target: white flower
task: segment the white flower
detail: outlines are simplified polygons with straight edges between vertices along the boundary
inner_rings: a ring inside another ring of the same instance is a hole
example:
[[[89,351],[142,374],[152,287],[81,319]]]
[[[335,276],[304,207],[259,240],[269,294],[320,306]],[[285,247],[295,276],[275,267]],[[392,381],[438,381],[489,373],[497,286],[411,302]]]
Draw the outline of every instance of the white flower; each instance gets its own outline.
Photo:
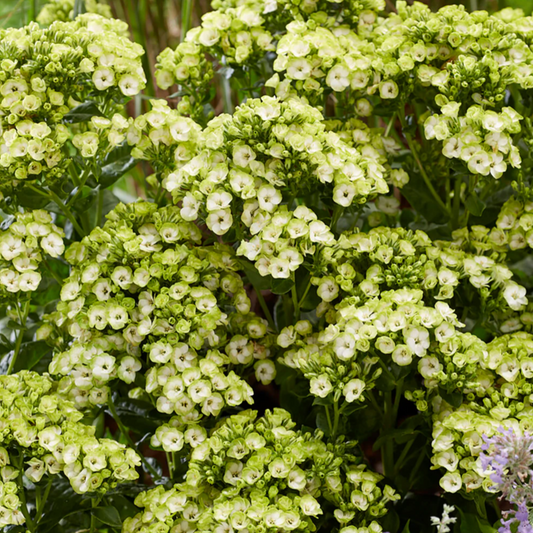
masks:
[[[503,296],[506,301],[511,309],[517,311],[523,308],[528,302],[526,295],[527,290],[523,287],[514,282],[508,282],[503,292]]]
[[[360,398],[362,394],[366,387],[365,382],[359,379],[352,379],[345,385],[343,389],[343,393],[345,397],[347,402],[352,402]]]
[[[434,376],[441,371],[441,366],[439,360],[435,357],[426,356],[421,359],[418,364],[418,369],[421,375],[426,379],[430,379]]]
[[[220,235],[224,235],[231,227],[233,223],[233,218],[230,209],[221,209],[213,212],[209,214],[206,220],[207,225],[215,234]]]
[[[461,476],[459,472],[448,472],[440,479],[439,483],[442,489],[447,492],[454,493],[460,490],[462,485],[462,481]]]
[[[350,74],[347,68],[341,65],[335,65],[329,72],[326,78],[326,82],[334,91],[339,92],[344,90],[350,86],[349,74]]]
[[[126,75],[121,77],[118,84],[121,91],[124,95],[129,97],[134,96],[139,93],[141,86],[140,80],[132,75]]]
[[[310,390],[311,394],[319,397],[324,398],[332,391],[333,387],[329,379],[326,375],[321,375],[311,379],[310,384]]]
[[[405,341],[411,352],[415,354],[421,358],[425,353],[430,344],[429,333],[425,328],[419,327],[410,327],[404,334]]]
[[[98,90],[104,90],[114,85],[115,81],[113,70],[109,68],[99,67],[94,72],[92,78],[93,82],[95,86]]]

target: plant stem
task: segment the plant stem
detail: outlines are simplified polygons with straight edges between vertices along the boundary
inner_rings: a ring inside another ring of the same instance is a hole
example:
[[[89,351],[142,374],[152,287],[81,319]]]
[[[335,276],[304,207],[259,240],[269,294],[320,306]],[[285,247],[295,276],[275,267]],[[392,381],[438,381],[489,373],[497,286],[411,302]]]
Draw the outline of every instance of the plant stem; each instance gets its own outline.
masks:
[[[311,277],[310,277],[305,290],[299,302],[299,307],[301,308],[302,305],[311,287]]]
[[[99,226],[101,222],[103,209],[104,191],[101,187],[98,191],[97,202],[97,208],[96,213],[95,222],[93,227],[95,228]]]
[[[387,137],[389,136],[392,128],[396,120],[397,115],[396,111],[392,116],[387,126],[387,128],[384,136]]]
[[[265,316],[272,330],[276,331],[276,326],[270,311],[262,294],[260,290],[256,290],[256,295]]]
[[[342,409],[339,409],[338,402],[339,401],[335,401],[334,404],[334,413],[333,428],[331,437],[334,438],[337,436],[337,432],[340,418],[340,414]]]
[[[112,394],[109,394],[108,399],[108,403],[107,405],[112,416],[118,426],[120,431],[127,441],[130,446],[135,450],[138,451],[138,449],[135,443],[131,437],[127,428],[126,428],[118,415],[117,411],[112,398]],[[157,472],[150,464],[146,459],[142,453],[138,453],[143,463],[152,476],[154,480],[159,480],[161,477]]]
[[[294,310],[294,317],[296,323],[299,319],[300,313],[300,308],[299,303],[296,286],[295,282],[291,288],[291,293]]]
[[[182,43],[185,39],[186,35],[191,25],[191,21],[192,7],[193,0],[183,0],[181,17],[182,23],[180,39]]]
[[[37,15],[37,0],[30,0],[29,3],[28,19],[28,23],[34,21]]]
[[[331,420],[331,416],[329,411],[329,407],[327,406],[325,406],[325,411],[329,429],[330,431],[330,436],[334,435],[333,434],[333,428]]]
[[[412,137],[406,130],[406,126],[404,114],[401,112],[399,116],[403,131],[402,132],[412,153],[414,159],[418,166],[423,179],[432,195],[435,199],[438,204],[443,210],[445,213],[450,214],[445,204],[434,188],[432,183],[424,168],[418,155],[417,150]]]
[[[394,443],[392,439],[385,439],[381,449],[383,468],[384,475],[390,477],[393,475],[394,465],[394,449],[393,447]],[[384,424],[382,433],[391,430],[395,424],[395,420],[393,416],[393,408],[391,391],[385,391],[384,396],[385,401],[384,408]]]
[[[85,232],[78,223],[70,211],[65,205],[56,193],[50,189],[45,192],[32,185],[28,185],[29,188],[35,192],[40,195],[48,198],[58,205],[61,210],[66,218],[71,222],[73,226],[81,237],[85,237]]]
[[[232,99],[231,88],[229,79],[225,76],[221,76],[221,81],[223,104],[224,112],[229,114],[233,113],[234,109]]]
[[[20,492],[18,495],[21,502],[21,511],[24,516],[25,520],[25,524],[29,532],[32,533],[35,531],[35,525],[31,518],[27,507],[25,490],[23,485],[24,459],[23,453],[21,450],[20,455],[20,460],[18,466],[19,473],[18,476],[18,485]]]
[[[52,486],[53,477],[50,475],[44,494],[39,500],[36,509],[36,516],[35,521],[38,525],[40,519],[42,516],[44,509],[46,503]],[[40,491],[39,487],[36,488]]]
[[[21,328],[17,337],[13,355],[8,367],[7,371],[7,375],[11,374],[14,369],[20,350],[24,334],[26,330],[26,321],[29,313],[30,305],[30,299],[27,299],[25,303],[23,308],[22,315],[20,313],[17,300],[17,313],[19,317]]]

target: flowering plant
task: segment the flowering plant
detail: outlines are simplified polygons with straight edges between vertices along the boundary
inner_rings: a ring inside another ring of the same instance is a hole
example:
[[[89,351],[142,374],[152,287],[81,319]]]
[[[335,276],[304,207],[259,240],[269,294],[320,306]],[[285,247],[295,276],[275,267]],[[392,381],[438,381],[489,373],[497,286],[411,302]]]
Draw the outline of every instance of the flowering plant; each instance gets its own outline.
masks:
[[[369,0],[216,0],[191,29],[191,0],[184,0],[180,43],[153,54],[126,8],[135,40],[114,6],[94,0],[51,0],[23,26],[0,29],[0,524],[1,532],[246,533],[316,532],[320,533],[531,532],[533,401],[533,186],[531,182],[533,135],[533,19],[518,8],[491,12],[450,5],[434,11],[420,2]]]

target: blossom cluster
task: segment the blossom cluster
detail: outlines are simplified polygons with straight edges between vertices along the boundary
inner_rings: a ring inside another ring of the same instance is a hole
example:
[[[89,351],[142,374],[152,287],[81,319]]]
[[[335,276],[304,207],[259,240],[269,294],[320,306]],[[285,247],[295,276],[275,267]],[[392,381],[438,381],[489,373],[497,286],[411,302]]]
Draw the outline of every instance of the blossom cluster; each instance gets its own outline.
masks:
[[[424,301],[428,306],[440,301],[448,301],[454,309],[459,310],[459,302],[474,302],[489,314],[502,309],[523,310],[527,304],[526,289],[512,280],[512,272],[504,263],[487,256],[466,252],[446,241],[433,241],[421,230],[414,231],[403,228],[378,227],[367,232],[349,232],[342,234],[335,245],[324,247],[320,253],[321,257],[316,260],[316,267],[320,274],[312,277],[311,281],[317,288],[318,295],[322,300],[321,308],[326,310],[329,302],[334,302],[345,296],[353,296],[363,302],[370,298],[375,298],[384,290],[407,288],[420,288],[424,293]],[[461,298],[456,298],[456,293],[461,293]]]
[[[251,533],[273,529],[284,531],[303,531],[314,530],[317,519],[344,533],[382,533],[379,518],[386,515],[386,504],[399,498],[391,487],[377,485],[383,477],[368,470],[351,451],[349,446],[342,443],[326,444],[319,430],[313,434],[295,430],[289,413],[281,409],[275,409],[258,419],[256,411],[244,411],[228,418],[205,440],[193,449],[185,482],[165,491],[162,487],[140,494],[135,503],[146,510],[124,523],[124,533],[132,533],[156,530],[161,532],[176,531],[220,532],[235,530],[245,530]]]
[[[0,491],[0,526],[24,524],[25,519],[21,510],[23,485],[22,476],[32,483],[39,483],[44,476],[50,477],[62,473],[68,478],[72,487],[77,493],[98,492],[103,493],[120,482],[137,479],[138,475],[135,469],[140,463],[140,459],[134,451],[111,439],[99,439],[94,436],[95,427],[86,425],[81,422],[82,415],[71,402],[65,399],[58,393],[57,384],[49,376],[27,371],[22,371],[12,376],[0,376],[0,423],[2,427],[0,442],[0,468],[1,472]]]
[[[93,98],[106,102],[136,94],[144,87],[145,79],[140,60],[143,49],[123,35],[127,27],[126,23],[87,12],[70,22],[56,22],[46,29],[40,29],[35,22],[18,30],[13,28],[0,30],[3,45],[0,54],[0,110],[0,194],[11,195],[28,180],[38,180],[49,185],[62,176],[71,160],[65,145],[71,135],[63,120],[69,111],[86,100],[94,93]]]
[[[58,348],[50,367],[51,373],[63,376],[62,387],[81,405],[106,403],[109,382],[117,378],[128,384],[139,383],[141,368],[145,377],[144,390],[153,395],[158,411],[186,416],[189,421],[198,418],[197,406],[206,415],[217,415],[224,405],[237,405],[251,398],[251,387],[239,376],[245,369],[253,366],[258,380],[268,383],[275,375],[273,363],[269,359],[271,342],[265,322],[250,311],[250,301],[242,284],[233,250],[221,245],[199,246],[200,231],[193,223],[182,220],[178,207],[159,208],[150,202],[118,205],[109,215],[106,224],[69,248],[65,256],[73,267],[61,290],[61,301],[45,326],[39,332],[39,338],[50,338]]]
[[[434,308],[423,305],[423,291],[415,289],[402,289],[394,291],[387,291],[363,304],[358,302],[356,298],[345,298],[328,317],[330,324],[320,332],[313,332],[310,322],[302,321],[283,329],[277,339],[278,345],[286,350],[280,360],[285,365],[299,369],[310,382],[310,391],[312,395],[324,398],[329,397],[336,402],[341,398],[347,403],[367,400],[366,392],[371,390],[382,372],[393,364],[401,367],[412,365],[423,379],[426,387],[432,389],[441,386],[451,392],[469,385],[479,360],[483,357],[484,343],[474,335],[462,333],[456,329],[463,326],[447,303],[437,302]],[[419,404],[423,411],[426,404]]]
[[[53,223],[50,213],[43,210],[35,210],[24,213],[18,213],[4,222],[4,227],[0,233],[0,286],[11,293],[34,291],[38,288],[42,278],[40,269],[47,256],[58,257],[64,253],[64,231]]]
[[[531,431],[533,424],[533,412],[530,405],[533,389],[531,384],[533,357],[533,337],[525,332],[502,336],[489,343],[478,363],[477,378],[463,388],[462,405],[457,408],[450,405],[440,397],[435,397],[431,403],[431,410],[433,414],[433,454],[432,461],[435,467],[447,470],[440,482],[443,489],[449,492],[456,492],[464,486],[468,492],[481,488],[489,492],[496,492],[498,488],[488,469],[482,453],[485,438],[491,439],[505,430],[511,430],[518,435]]]
[[[51,0],[42,7],[36,19],[39,24],[46,26],[51,24],[56,21],[66,22],[72,20],[74,14],[75,0]],[[112,18],[112,14],[110,6],[97,0],[85,0],[84,5],[85,12],[90,13],[95,13],[106,18]]]
[[[126,136],[128,144],[133,145],[132,157],[149,162],[156,172],[161,173],[160,181],[170,173],[191,160],[196,153],[197,144],[201,129],[192,119],[181,116],[178,110],[171,109],[165,100],[151,100],[152,109],[145,114],[141,115],[131,122]]]
[[[297,198],[315,194],[342,207],[363,203],[369,198],[388,190],[383,167],[351,145],[344,143],[335,132],[327,130],[321,115],[316,109],[302,102],[285,103],[270,97],[249,100],[238,108],[233,115],[222,115],[212,120],[201,134],[199,154],[175,172],[169,174],[163,184],[177,202],[182,201],[181,214],[185,220],[204,219],[209,229],[218,235],[224,235],[235,225],[238,236],[251,235],[252,240],[243,244],[239,252],[260,265],[263,260],[272,276],[286,278],[303,260],[302,255],[312,253],[315,243],[332,242],[333,236],[329,228],[311,209],[301,206],[292,211],[292,202]],[[275,268],[278,257],[292,264],[290,268]]]

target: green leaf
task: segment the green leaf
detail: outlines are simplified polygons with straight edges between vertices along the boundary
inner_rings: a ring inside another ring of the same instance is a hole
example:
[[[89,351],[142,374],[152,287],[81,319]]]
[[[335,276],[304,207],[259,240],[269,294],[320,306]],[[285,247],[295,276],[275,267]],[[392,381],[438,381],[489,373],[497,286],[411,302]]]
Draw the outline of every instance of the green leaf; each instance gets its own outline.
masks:
[[[463,401],[463,394],[459,392],[453,392],[451,393],[444,390],[443,388],[439,387],[439,395],[448,403],[454,408],[458,408],[462,405]]]
[[[256,268],[250,261],[244,259],[240,259],[239,263],[244,271],[247,279],[253,285],[256,290],[270,290],[272,280],[271,276],[261,276]]]
[[[466,199],[465,204],[466,207],[471,214],[475,216],[481,216],[486,208],[486,203],[479,198],[476,194],[472,194]]]
[[[15,365],[15,372],[23,369],[27,370],[31,370],[45,355],[51,351],[51,349],[46,342],[41,340],[42,341],[31,341],[22,343]]]
[[[101,169],[101,174],[99,178],[99,183],[102,187],[106,188],[113,184],[129,170],[135,166],[137,162],[131,155],[131,148],[126,143],[113,149],[106,157],[103,165]]]
[[[465,513],[459,508],[457,508],[461,518],[460,525],[460,533],[496,533],[497,530],[488,523],[488,521],[480,519],[477,515],[470,513]]]
[[[294,281],[291,279],[277,279],[273,278],[272,283],[271,289],[274,294],[283,295],[290,291],[294,284]]]
[[[105,507],[98,507],[92,510],[92,514],[99,520],[103,523],[107,525],[111,526],[115,528],[122,528],[122,521],[120,515],[115,507],[111,506],[107,506]]]
[[[402,194],[408,201],[411,206],[429,222],[440,223],[445,222],[448,218],[447,214],[436,201],[427,187],[422,177],[418,174],[413,172],[411,174],[409,183],[402,188]]]
[[[382,433],[380,437],[376,440],[373,446],[373,450],[379,450],[386,441],[391,440],[401,444],[413,439],[419,434],[419,432],[410,428],[397,428]]]
[[[90,120],[94,116],[103,116],[96,103],[91,101],[88,101],[74,108],[70,111],[64,116],[63,121],[70,124],[85,122]]]
[[[409,519],[402,530],[402,533],[410,533],[410,527],[409,529],[410,524],[410,520]]]

